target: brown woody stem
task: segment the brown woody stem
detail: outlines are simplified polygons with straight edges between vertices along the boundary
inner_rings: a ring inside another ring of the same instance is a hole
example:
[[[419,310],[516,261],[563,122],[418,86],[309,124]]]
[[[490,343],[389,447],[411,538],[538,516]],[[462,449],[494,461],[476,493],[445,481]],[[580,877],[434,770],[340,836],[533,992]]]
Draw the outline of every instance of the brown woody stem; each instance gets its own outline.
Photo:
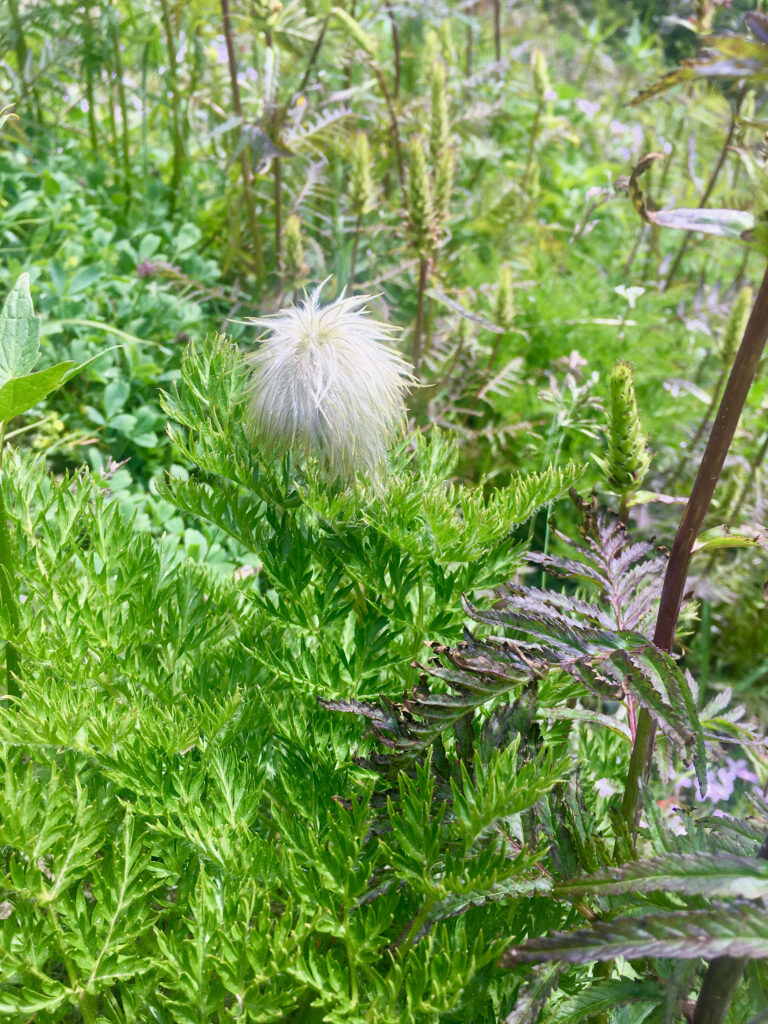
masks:
[[[768,269],[766,269],[739,349],[736,356],[695,481],[675,538],[666,570],[654,636],[655,645],[665,651],[671,652],[694,544],[708,510],[768,337]],[[640,781],[647,780],[650,774],[655,736],[655,721],[644,708],[640,713],[623,797],[622,814],[631,832],[636,828],[640,807]]]

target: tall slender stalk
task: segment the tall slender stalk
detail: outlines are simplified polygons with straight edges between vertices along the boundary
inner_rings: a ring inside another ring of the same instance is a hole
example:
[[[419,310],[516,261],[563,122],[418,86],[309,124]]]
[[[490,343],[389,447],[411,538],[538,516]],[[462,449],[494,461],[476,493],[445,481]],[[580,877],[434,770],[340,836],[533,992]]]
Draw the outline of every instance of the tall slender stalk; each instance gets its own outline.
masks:
[[[501,61],[501,0],[493,0],[493,16],[494,38],[495,59],[497,63]]]
[[[2,461],[6,427],[6,422],[0,422],[0,596],[7,611],[15,635],[19,632],[18,605],[14,582],[15,578],[15,562],[8,525],[4,497]],[[6,679],[6,694],[18,697],[20,693],[17,680],[19,665],[18,651],[11,641],[6,640],[5,645]]]
[[[311,52],[307,64],[306,68],[297,92],[299,96],[305,91],[312,71],[315,64],[324,40],[330,20],[330,14],[328,14],[323,21],[320,32]]]
[[[526,161],[521,187],[522,194],[527,197],[526,209],[530,210],[533,204],[533,197],[528,196],[528,191],[533,164],[536,143],[540,129],[541,117],[544,108],[545,100],[543,96],[539,95],[537,99],[537,105],[533,122],[529,136],[529,140]]]
[[[111,151],[112,162],[114,166],[119,166],[120,162],[120,145],[118,137],[117,121],[115,110],[114,94],[112,86],[112,75],[109,70],[105,68],[106,78],[107,111],[109,123]]]
[[[362,213],[359,213],[356,219],[356,222],[349,275],[348,292],[352,295],[354,287],[357,257],[362,224]]]
[[[27,56],[27,49],[18,0],[8,0],[8,7],[14,32],[14,47],[20,76],[23,78]]]
[[[168,53],[172,120],[173,166],[170,188],[171,195],[170,204],[171,215],[174,210],[183,171],[184,159],[184,144],[181,123],[181,111],[180,96],[178,84],[178,70],[173,22],[168,0],[161,0],[162,12],[162,18]]]
[[[428,276],[428,258],[422,254],[419,259],[419,272],[417,306],[416,319],[414,327],[412,354],[412,361],[416,378],[420,375],[422,352],[422,340],[424,321],[424,313],[425,295]]]
[[[254,249],[254,269],[259,282],[263,281],[264,271],[263,249],[260,230],[257,218],[252,185],[252,169],[249,149],[247,145],[242,147],[240,154],[241,171],[247,216]],[[221,0],[221,7],[231,86],[233,108],[236,116],[242,123],[242,106],[239,87],[236,56],[234,47],[229,0]]]
[[[281,162],[279,157],[273,157],[272,166],[274,193],[275,221],[274,227],[275,247],[275,265],[279,282],[281,278],[282,246],[282,185]]]
[[[706,187],[698,204],[699,209],[704,208],[709,200],[714,189],[725,162],[734,134],[738,121],[740,109],[746,93],[746,83],[741,89],[735,106],[732,113],[728,131],[717,161],[713,169]],[[689,244],[693,233],[688,231],[683,239],[665,280],[662,291],[668,290],[675,277],[681,262]]]
[[[385,0],[385,7],[390,22],[392,39],[393,53],[393,93],[395,98],[398,98],[400,93],[401,73],[401,51],[399,33],[399,29],[396,16],[391,5],[390,0]]]
[[[664,580],[654,636],[654,644],[663,650],[671,652],[694,544],[708,510],[768,337],[768,269],[766,269],[740,346],[735,358],[705,451],[673,544]],[[639,715],[622,804],[622,814],[630,830],[635,830],[640,810],[640,783],[647,780],[650,774],[655,734],[655,721],[644,708]]]
[[[85,74],[86,99],[88,106],[88,119],[89,139],[91,150],[94,155],[98,152],[98,140],[96,116],[95,109],[93,28],[87,3],[84,7],[85,22],[84,27],[84,58],[83,62]]]
[[[112,36],[118,100],[121,118],[121,131],[120,135],[124,186],[127,195],[130,199],[132,189],[131,182],[130,147],[127,96],[126,98],[124,67],[122,60],[119,26],[118,21],[114,20]]]
[[[371,67],[378,82],[387,107],[395,151],[398,173],[398,179],[403,190],[405,186],[405,172],[399,126],[393,100],[382,71],[378,66],[375,61],[371,61]]]

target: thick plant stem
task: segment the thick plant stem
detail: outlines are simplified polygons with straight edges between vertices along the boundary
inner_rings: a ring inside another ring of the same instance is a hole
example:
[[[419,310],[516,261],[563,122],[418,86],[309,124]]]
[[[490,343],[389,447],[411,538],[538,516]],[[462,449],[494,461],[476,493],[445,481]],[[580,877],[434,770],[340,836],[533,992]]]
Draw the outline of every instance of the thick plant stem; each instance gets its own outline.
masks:
[[[663,650],[671,652],[694,544],[708,510],[768,337],[768,269],[766,269],[739,349],[735,358],[705,451],[673,544],[664,580],[654,638],[655,645]],[[644,708],[640,713],[623,797],[622,814],[631,832],[635,830],[640,810],[640,782],[649,778],[655,737],[655,722]]]
[[[748,962],[746,958],[738,958],[723,956],[714,959],[710,962],[704,977],[693,1015],[693,1024],[722,1024],[725,1020],[733,997],[740,982]],[[768,838],[763,842],[757,856],[763,860],[768,859]]]
[[[252,185],[252,171],[249,150],[247,145],[241,148],[240,158],[243,186],[248,222],[251,233],[254,250],[254,269],[259,282],[263,281],[264,271],[263,250],[260,231],[256,214]],[[233,108],[236,116],[242,121],[242,109],[237,72],[237,66],[228,0],[221,0],[221,6],[232,93]]]

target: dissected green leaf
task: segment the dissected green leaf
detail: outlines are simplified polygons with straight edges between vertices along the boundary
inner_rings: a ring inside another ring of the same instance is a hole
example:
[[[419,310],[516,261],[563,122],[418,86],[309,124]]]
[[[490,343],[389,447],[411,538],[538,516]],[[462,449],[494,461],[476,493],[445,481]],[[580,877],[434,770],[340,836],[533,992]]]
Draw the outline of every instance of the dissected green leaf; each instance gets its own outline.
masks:
[[[556,986],[564,968],[559,965],[548,965],[535,971],[530,979],[524,983],[518,992],[514,1009],[505,1019],[504,1024],[533,1024],[538,1018],[542,1008]]]
[[[596,982],[584,990],[557,1005],[552,1017],[552,1024],[579,1024],[583,1021],[627,1003],[647,1003],[652,1006],[663,1002],[665,997],[664,987],[656,981],[646,980],[633,980],[626,978],[615,978]]]
[[[618,958],[663,957],[678,959],[732,957],[761,958],[768,956],[768,915],[764,907],[740,904],[731,906],[716,906],[704,911],[686,911],[650,914],[634,917],[623,917],[597,923],[590,929],[533,939],[508,951],[502,959],[502,966],[512,966],[518,963],[558,960],[579,964]]]
[[[768,898],[768,862],[726,853],[698,853],[694,854],[668,854],[662,857],[638,861],[581,878],[555,884],[555,892],[570,896],[593,895],[610,895],[659,891],[679,892],[687,895],[728,896],[750,899]]]

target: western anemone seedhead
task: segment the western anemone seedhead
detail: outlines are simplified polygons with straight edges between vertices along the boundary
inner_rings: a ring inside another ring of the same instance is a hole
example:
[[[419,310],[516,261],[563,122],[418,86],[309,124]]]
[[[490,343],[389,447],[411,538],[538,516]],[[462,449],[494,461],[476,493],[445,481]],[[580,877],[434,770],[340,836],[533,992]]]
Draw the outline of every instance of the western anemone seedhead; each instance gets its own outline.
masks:
[[[413,380],[410,367],[388,344],[395,329],[370,317],[365,308],[370,296],[341,297],[327,305],[320,306],[321,285],[301,303],[252,322],[270,331],[250,360],[254,370],[249,384],[252,437],[274,455],[297,448],[317,456],[332,478],[349,481],[358,471],[378,480],[388,451],[397,433],[405,428],[406,416],[404,397]]]

